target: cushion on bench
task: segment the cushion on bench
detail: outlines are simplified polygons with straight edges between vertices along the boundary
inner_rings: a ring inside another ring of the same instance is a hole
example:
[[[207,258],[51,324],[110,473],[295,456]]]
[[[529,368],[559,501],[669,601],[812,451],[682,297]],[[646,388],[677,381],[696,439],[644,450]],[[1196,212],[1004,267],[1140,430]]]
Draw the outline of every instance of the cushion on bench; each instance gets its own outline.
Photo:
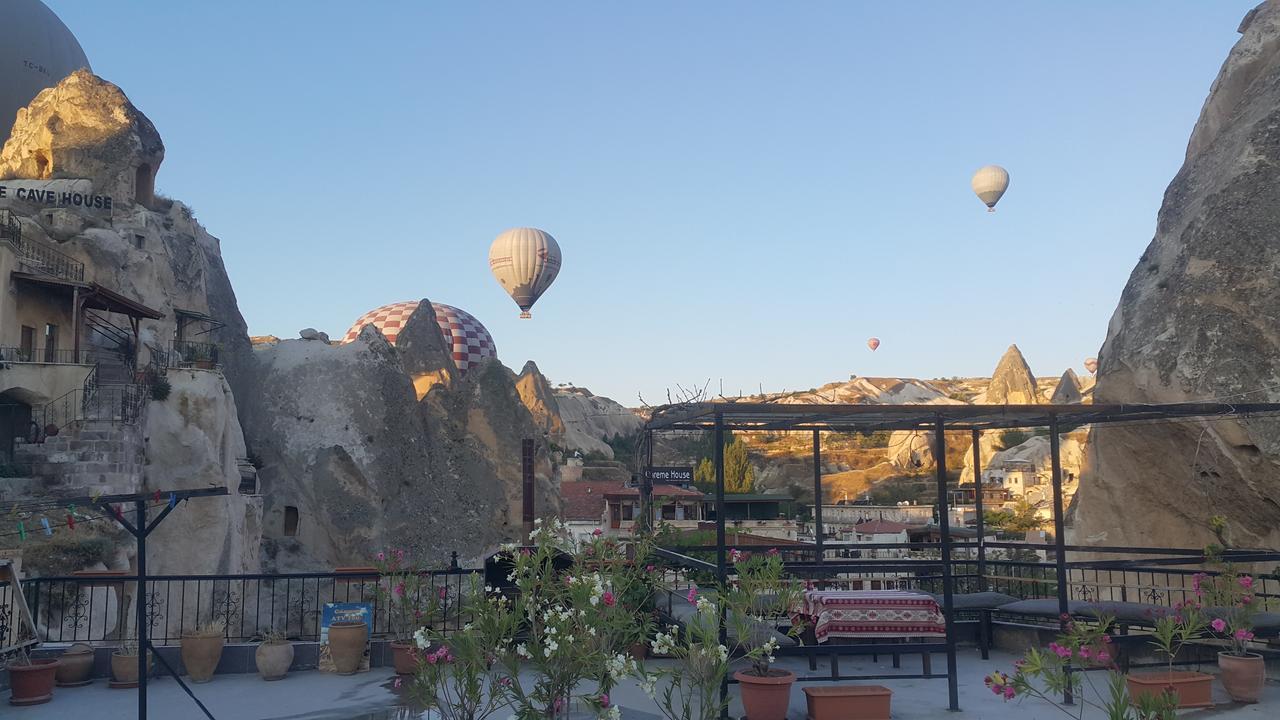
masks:
[[[1000,612],[1041,617],[1056,618],[1060,615],[1058,599],[1044,599],[1036,599],[1020,600],[997,607],[996,610]],[[1073,615],[1079,614],[1080,610],[1087,604],[1080,601],[1068,601],[1068,612]]]
[[[1018,602],[1018,598],[998,592],[989,591],[987,592],[963,593],[953,594],[953,609],[958,610],[972,610],[995,609],[1014,602]],[[944,596],[936,593],[935,597],[940,607],[944,605]]]
[[[1100,602],[1085,602],[1078,613],[1083,616],[1095,618],[1106,616],[1113,618],[1120,622],[1149,625],[1153,624],[1163,613],[1172,613],[1176,612],[1172,607],[1144,603],[1113,601],[1104,601]]]

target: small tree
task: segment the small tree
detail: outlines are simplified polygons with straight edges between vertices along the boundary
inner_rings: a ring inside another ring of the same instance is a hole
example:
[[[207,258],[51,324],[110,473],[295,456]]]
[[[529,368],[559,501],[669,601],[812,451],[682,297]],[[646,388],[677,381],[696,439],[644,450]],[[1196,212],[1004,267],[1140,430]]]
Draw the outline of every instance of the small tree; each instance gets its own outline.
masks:
[[[1019,499],[1012,510],[1005,509],[988,511],[984,514],[984,522],[992,528],[1016,532],[1039,529],[1041,522],[1036,513],[1036,508],[1024,499]]]
[[[750,494],[754,489],[754,470],[751,465],[745,442],[733,438],[725,445],[724,456],[724,471],[725,493]],[[694,469],[694,485],[705,492],[714,492],[716,485],[714,462],[709,458],[702,458]]]

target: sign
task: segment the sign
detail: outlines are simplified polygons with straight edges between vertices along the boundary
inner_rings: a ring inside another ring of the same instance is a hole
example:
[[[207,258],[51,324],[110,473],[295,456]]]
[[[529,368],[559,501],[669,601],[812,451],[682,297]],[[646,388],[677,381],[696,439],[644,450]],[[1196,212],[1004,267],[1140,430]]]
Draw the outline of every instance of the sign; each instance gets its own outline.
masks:
[[[334,672],[336,669],[332,659],[328,639],[330,626],[337,622],[364,622],[371,631],[366,636],[366,648],[357,672],[369,671],[370,665],[368,639],[373,629],[373,607],[371,603],[325,603],[322,609],[321,619],[319,653],[317,668],[324,672]]]
[[[110,213],[113,209],[113,199],[109,196],[92,193],[92,182],[84,179],[36,180],[11,180],[0,183],[0,203],[7,201],[18,201],[41,207],[74,208],[103,211]]]
[[[653,467],[645,469],[651,483],[678,485],[692,485],[694,481],[694,472],[692,467]]]

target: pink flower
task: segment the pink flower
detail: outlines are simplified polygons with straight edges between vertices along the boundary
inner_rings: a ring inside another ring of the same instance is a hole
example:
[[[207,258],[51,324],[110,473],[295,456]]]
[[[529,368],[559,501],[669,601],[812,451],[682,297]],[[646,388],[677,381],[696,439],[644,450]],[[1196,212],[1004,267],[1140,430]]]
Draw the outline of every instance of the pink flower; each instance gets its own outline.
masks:
[[[730,550],[730,562],[736,563],[740,561],[742,554],[737,548]]]
[[[616,603],[616,599],[614,595],[611,591],[605,591],[602,597],[604,604],[608,607],[613,607]]]
[[[1106,644],[1110,644],[1112,641],[1111,637],[1108,635],[1103,635],[1102,638],[1102,642]]]
[[[651,573],[655,571],[655,566],[652,564],[650,564],[646,566],[646,572],[647,572]]]
[[[688,602],[692,603],[696,602],[697,598],[697,586],[692,586],[689,591],[686,598]]]
[[[1241,604],[1246,605],[1251,604],[1255,598],[1251,595],[1244,595],[1241,599]]]
[[[393,686],[396,689],[400,689],[402,685],[402,679],[399,675],[394,679]]]
[[[506,687],[510,687],[511,683],[511,678],[507,677],[503,677],[498,681],[501,686]]]
[[[393,588],[393,593],[398,596],[404,596],[406,589],[405,584],[402,580]]]
[[[1051,642],[1048,646],[1049,650],[1051,651],[1060,658],[1070,658],[1072,654],[1071,649],[1056,642]]]
[[[597,537],[601,536],[604,532],[599,528],[597,528],[592,531],[592,536]]]
[[[1201,595],[1201,590],[1202,582],[1208,577],[1206,573],[1196,573],[1192,578],[1193,588],[1197,595]]]
[[[445,599],[447,595],[447,587],[442,586],[438,589],[437,594],[439,599]]]
[[[608,708],[610,705],[610,700],[609,695],[606,693],[600,695],[599,700],[600,706],[603,708]]]
[[[1248,641],[1254,639],[1254,633],[1245,629],[1237,629],[1232,637],[1239,641]]]
[[[1109,653],[1105,650],[1100,650],[1096,653],[1095,658],[1099,663],[1106,663],[1110,661],[1111,657]]]
[[[1093,653],[1090,648],[1086,646],[1080,648],[1079,653],[1080,657],[1085,659],[1089,659]]]
[[[779,550],[776,548],[770,548],[767,552],[766,554],[770,556],[775,556],[779,554]]]
[[[1238,579],[1240,586],[1245,589],[1251,589],[1253,584],[1253,578],[1250,576],[1240,576]]]
[[[383,552],[378,552],[375,558],[379,561],[385,561],[385,553]]]
[[[1220,633],[1225,631],[1227,626],[1226,622],[1220,618],[1216,618],[1211,622],[1211,626],[1215,631]]]
[[[556,698],[553,703],[554,711],[559,712],[563,707],[563,698]]]
[[[528,557],[532,555],[531,549],[527,548],[521,548],[519,553],[523,556]]]
[[[1006,685],[1004,688],[1003,694],[1005,701],[1010,700],[1014,698],[1016,694],[1014,687],[1011,685]]]

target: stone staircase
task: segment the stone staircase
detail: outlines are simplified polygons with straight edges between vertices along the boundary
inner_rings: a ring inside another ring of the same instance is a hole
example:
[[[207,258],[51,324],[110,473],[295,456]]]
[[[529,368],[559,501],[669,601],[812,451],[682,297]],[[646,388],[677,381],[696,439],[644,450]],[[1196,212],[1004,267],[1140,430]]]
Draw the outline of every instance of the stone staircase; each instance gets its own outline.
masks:
[[[145,450],[140,428],[106,421],[86,421],[40,443],[29,443],[16,446],[14,453],[16,463],[30,468],[30,474],[37,479],[44,490],[69,489],[109,492],[126,492],[141,485],[145,460]]]

